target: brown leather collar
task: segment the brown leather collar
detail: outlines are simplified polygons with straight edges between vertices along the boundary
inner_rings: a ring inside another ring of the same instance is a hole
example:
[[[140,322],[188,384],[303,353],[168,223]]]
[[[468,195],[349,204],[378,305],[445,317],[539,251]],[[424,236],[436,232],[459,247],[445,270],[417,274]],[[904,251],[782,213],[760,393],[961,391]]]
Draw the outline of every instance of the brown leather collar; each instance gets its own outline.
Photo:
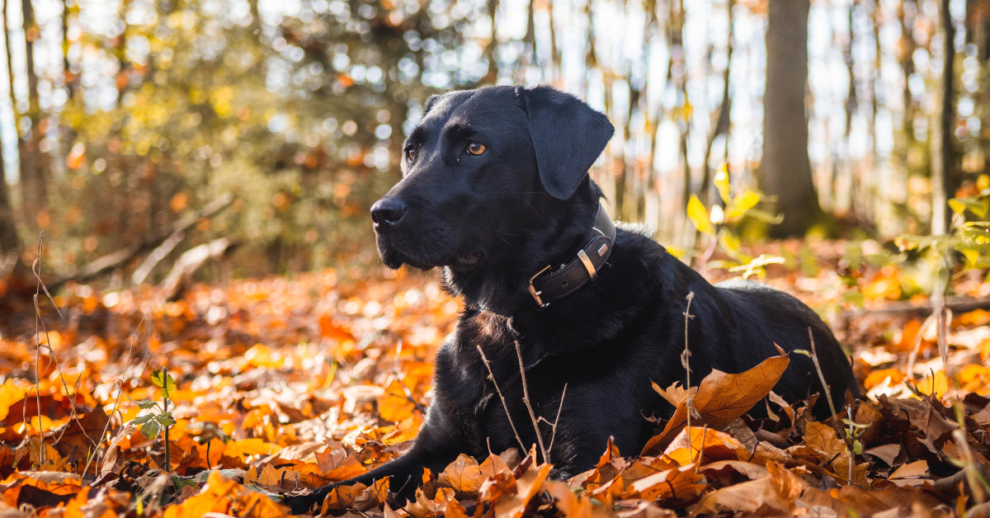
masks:
[[[604,208],[600,205],[596,217],[591,240],[577,253],[577,257],[555,271],[546,273],[553,265],[548,265],[531,278],[528,286],[529,292],[538,306],[545,307],[551,302],[569,295],[597,277],[597,273],[605,263],[612,251],[617,230]]]

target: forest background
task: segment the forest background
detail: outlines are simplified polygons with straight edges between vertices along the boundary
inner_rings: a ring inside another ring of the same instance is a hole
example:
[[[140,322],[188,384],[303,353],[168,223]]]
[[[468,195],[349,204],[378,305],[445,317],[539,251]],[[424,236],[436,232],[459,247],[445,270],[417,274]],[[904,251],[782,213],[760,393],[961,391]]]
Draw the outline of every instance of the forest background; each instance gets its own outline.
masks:
[[[0,0],[0,502],[3,516],[114,517],[285,516],[282,494],[350,479],[402,454],[418,432],[432,398],[433,357],[463,307],[433,276],[380,267],[367,208],[399,178],[400,145],[422,115],[424,101],[435,93],[490,84],[555,85],[607,114],[618,131],[590,173],[605,192],[613,219],[644,223],[664,246],[712,280],[752,276],[799,297],[824,317],[848,353],[864,398],[830,402],[832,417],[818,423],[803,402],[784,402],[771,391],[790,360],[778,355],[744,373],[719,373],[656,390],[678,408],[673,416],[649,416],[657,431],[644,450],[619,452],[610,442],[596,467],[567,481],[550,480],[536,450],[494,452],[486,459],[461,456],[439,473],[425,473],[414,503],[388,499],[388,481],[337,487],[314,513],[352,518],[521,516],[634,518],[715,515],[906,517],[990,515],[990,0]],[[555,433],[554,416],[539,408],[524,425]],[[754,405],[767,405],[767,420],[742,415]]]
[[[724,170],[732,192],[763,192],[763,205],[733,226],[742,239],[805,234],[877,239],[868,248],[900,234],[945,233],[952,217],[946,203],[962,187],[974,194],[986,186],[987,152],[990,145],[990,75],[990,3],[977,0],[874,1],[658,0],[631,1],[533,0],[289,0],[158,0],[5,0],[0,75],[0,128],[5,182],[0,182],[0,273],[28,267],[36,257],[39,232],[45,231],[44,262],[54,284],[99,277],[113,289],[165,279],[168,267],[185,250],[226,236],[241,246],[226,270],[215,269],[204,278],[307,271],[348,262],[375,263],[366,208],[398,178],[398,150],[430,94],[487,84],[554,84],[607,113],[619,131],[591,172],[607,194],[614,218],[648,224],[663,244],[689,254],[699,240],[686,212],[692,194],[708,207],[725,205],[712,187],[716,171]]]

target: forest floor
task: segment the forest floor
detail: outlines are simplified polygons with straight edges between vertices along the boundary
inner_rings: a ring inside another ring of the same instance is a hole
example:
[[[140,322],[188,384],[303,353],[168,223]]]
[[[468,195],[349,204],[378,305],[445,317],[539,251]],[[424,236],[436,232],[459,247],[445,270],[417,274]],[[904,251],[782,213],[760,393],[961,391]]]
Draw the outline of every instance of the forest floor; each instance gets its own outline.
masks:
[[[178,302],[166,302],[153,290],[98,293],[88,286],[71,285],[52,302],[41,292],[39,320],[30,297],[0,292],[6,306],[0,321],[0,516],[105,517],[119,516],[280,516],[288,513],[278,493],[349,479],[402,454],[416,434],[431,396],[432,357],[461,310],[460,302],[443,292],[434,274],[367,268],[195,286]],[[766,282],[794,294],[822,313],[853,357],[856,376],[868,399],[848,405],[836,400],[839,421],[815,422],[804,403],[789,406],[769,391],[788,359],[775,356],[746,374],[708,376],[691,398],[699,415],[685,428],[686,391],[663,390],[679,409],[672,419],[658,423],[657,436],[643,452],[622,451],[603,443],[599,466],[568,481],[553,481],[531,452],[494,452],[485,460],[462,456],[440,473],[426,473],[415,502],[402,506],[387,501],[387,482],[338,488],[323,502],[321,514],[354,517],[496,516],[643,517],[708,514],[861,516],[989,515],[990,379],[990,312],[979,310],[951,314],[946,341],[950,376],[945,376],[934,322],[904,305],[924,303],[915,274],[894,264],[882,265],[850,243],[830,241],[809,246],[797,241],[769,244],[754,252],[782,254],[788,263],[769,267]],[[983,277],[963,273],[952,280],[956,296],[987,297],[990,285]],[[767,405],[771,418],[757,422],[727,409],[740,403]],[[716,269],[708,276],[719,281],[729,274]]]

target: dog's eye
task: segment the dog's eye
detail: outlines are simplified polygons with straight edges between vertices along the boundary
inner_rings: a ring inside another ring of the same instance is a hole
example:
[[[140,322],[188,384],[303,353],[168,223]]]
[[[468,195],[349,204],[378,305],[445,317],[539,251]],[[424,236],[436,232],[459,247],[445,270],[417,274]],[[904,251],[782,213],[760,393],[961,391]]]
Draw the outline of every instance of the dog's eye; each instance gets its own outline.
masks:
[[[406,151],[407,160],[411,161],[409,162],[414,161],[416,154],[415,149],[410,149]]]
[[[467,150],[470,154],[475,155],[480,155],[484,153],[486,149],[485,145],[475,142],[471,142],[468,146]]]

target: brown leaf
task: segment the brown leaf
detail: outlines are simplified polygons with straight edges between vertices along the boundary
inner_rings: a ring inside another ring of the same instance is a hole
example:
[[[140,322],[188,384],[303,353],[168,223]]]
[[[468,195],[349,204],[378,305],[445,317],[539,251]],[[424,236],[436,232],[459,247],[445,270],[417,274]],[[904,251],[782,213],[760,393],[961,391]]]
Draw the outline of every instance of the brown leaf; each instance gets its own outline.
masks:
[[[538,467],[532,467],[516,480],[516,494],[511,496],[505,495],[495,503],[495,513],[497,517],[516,518],[521,517],[530,501],[542,487],[551,468],[551,464],[544,464]]]
[[[706,465],[701,468],[700,472],[705,474],[706,478],[719,477],[719,472],[732,471],[741,475],[751,480],[756,480],[768,475],[768,471],[763,467],[752,463],[739,461],[728,460],[715,462]]]
[[[776,463],[768,463],[767,468],[769,474],[763,478],[723,488],[705,496],[691,511],[691,516],[702,514],[715,514],[721,512],[738,512],[750,516],[791,516],[795,508],[795,503],[801,492],[807,485],[801,478]]]
[[[450,488],[457,492],[460,498],[473,498],[477,497],[482,484],[487,478],[474,458],[465,454],[460,454],[456,460],[447,466],[437,479],[437,486]],[[489,468],[491,474],[494,468]]]
[[[682,403],[686,402],[688,397],[695,397],[698,392],[698,387],[692,387],[688,390],[681,386],[680,382],[678,381],[673,383],[669,388],[663,389],[654,382],[651,382],[653,389],[675,408]]]
[[[737,460],[737,450],[744,448],[742,444],[731,436],[725,433],[705,428],[697,428],[692,426],[690,429],[686,428],[678,434],[664,452],[664,456],[676,462],[681,466],[686,466],[694,463],[705,464],[711,462],[725,460]],[[690,431],[690,440],[687,438]]]
[[[801,493],[800,498],[801,503],[810,507],[825,507],[833,510],[841,516],[856,516],[867,518],[879,513],[893,509],[899,509],[903,511],[897,516],[911,516],[913,505],[919,505],[923,508],[934,511],[943,504],[933,497],[915,488],[904,488],[893,486],[880,490],[867,491],[854,486],[847,486],[836,489],[822,491],[813,487],[808,487]]]
[[[785,371],[789,363],[788,356],[780,350],[782,354],[767,359],[752,369],[739,374],[731,374],[714,370],[702,380],[697,395],[693,400],[693,406],[700,415],[700,419],[692,419],[692,426],[708,426],[712,428],[721,429],[747,412],[770,392]],[[640,455],[655,455],[662,451],[673,438],[686,425],[688,414],[687,401],[677,406],[675,412],[661,434],[650,439]]]
[[[898,443],[893,443],[891,444],[887,444],[875,447],[864,451],[864,453],[878,458],[884,462],[889,466],[894,466],[895,460],[902,451],[902,446]]]
[[[633,482],[626,490],[623,496],[625,498],[640,498],[651,501],[664,500],[681,502],[688,501],[698,496],[706,487],[702,482],[703,477],[695,473],[693,467],[689,466],[661,471]]]
[[[889,481],[899,486],[922,487],[926,481],[930,480],[928,463],[924,460],[918,461],[902,465],[895,470],[888,478]]]

